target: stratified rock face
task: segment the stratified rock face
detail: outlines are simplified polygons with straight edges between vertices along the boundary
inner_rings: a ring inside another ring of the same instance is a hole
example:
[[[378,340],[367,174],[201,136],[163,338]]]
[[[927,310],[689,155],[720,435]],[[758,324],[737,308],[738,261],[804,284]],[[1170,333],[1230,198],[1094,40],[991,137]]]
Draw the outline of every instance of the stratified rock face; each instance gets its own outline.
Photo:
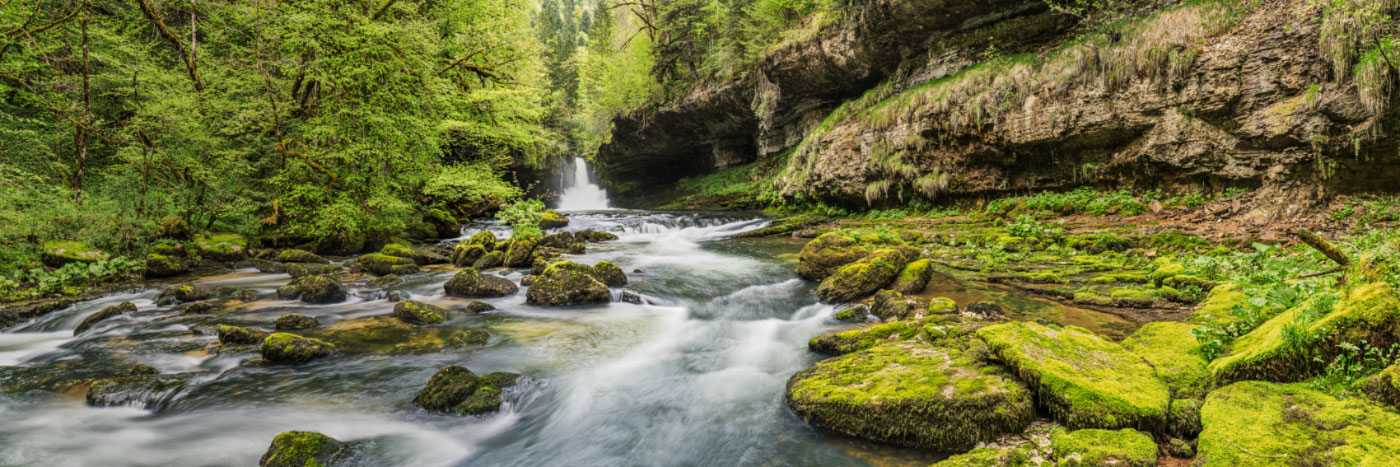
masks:
[[[793,376],[787,385],[787,402],[794,412],[814,425],[866,439],[939,451],[962,451],[1006,433],[1016,433],[1026,428],[1035,416],[1031,392],[1003,368],[978,359],[975,351],[966,348],[977,343],[966,340],[956,345],[938,347],[912,342],[885,345],[823,361]]]
[[[527,302],[534,305],[559,306],[605,303],[610,300],[610,293],[606,284],[594,277],[594,269],[588,266],[565,261],[551,264],[530,286],[527,291]]]
[[[1073,429],[1090,428],[1116,429],[1133,428],[1151,432],[1159,432],[1166,422],[1170,398],[1168,386],[1156,377],[1152,366],[1119,345],[1078,327],[1056,327],[1024,322],[992,325],[979,329],[976,334],[985,341],[1004,363],[1035,391],[1040,402],[1056,420]]]
[[[275,333],[264,339],[262,349],[262,357],[270,363],[285,364],[302,364],[317,359],[327,357],[334,353],[336,349],[332,344],[316,339],[303,337],[287,333]]]
[[[460,415],[476,415],[496,411],[500,408],[502,390],[514,384],[520,378],[517,374],[498,372],[479,377],[461,366],[453,365],[441,369],[415,397],[414,403],[427,410],[436,412]]]
[[[260,459],[259,467],[325,467],[337,464],[337,458],[341,451],[343,446],[341,442],[325,435],[316,432],[294,431],[289,431],[277,435],[264,455]]]
[[[1052,444],[1055,460],[1059,466],[1076,467],[1120,466],[1125,467],[1154,467],[1157,463],[1157,444],[1149,435],[1131,429],[1113,430],[1085,429],[1073,431],[1056,430],[1052,436]]]
[[[75,329],[74,334],[75,336],[83,334],[93,326],[100,322],[122,314],[133,312],[137,310],[136,306],[130,302],[124,302],[118,305],[107,307],[85,318]]]
[[[1301,384],[1278,384],[1246,380],[1211,392],[1201,412],[1203,428],[1198,441],[1196,465],[1208,467],[1223,466],[1338,465],[1371,466],[1393,465],[1400,456],[1400,415],[1358,398],[1341,399],[1312,390]]]
[[[483,274],[473,268],[465,268],[458,272],[444,285],[445,293],[452,296],[468,298],[484,298],[505,296],[515,294],[520,288],[508,279],[492,275]]]

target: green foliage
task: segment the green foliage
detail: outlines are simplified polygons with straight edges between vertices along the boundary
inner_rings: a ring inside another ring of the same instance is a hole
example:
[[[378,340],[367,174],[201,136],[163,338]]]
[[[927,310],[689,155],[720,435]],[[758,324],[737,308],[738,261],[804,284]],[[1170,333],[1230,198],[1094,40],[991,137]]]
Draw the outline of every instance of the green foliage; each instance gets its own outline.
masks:
[[[1387,349],[1377,348],[1363,341],[1359,345],[1346,342],[1342,342],[1336,345],[1342,351],[1330,361],[1325,362],[1319,357],[1315,357],[1315,361],[1326,364],[1321,374],[1307,381],[1308,386],[1319,391],[1337,395],[1345,395],[1355,386],[1357,382],[1386,368],[1400,362],[1400,344],[1393,345]]]
[[[515,236],[542,237],[543,233],[540,227],[540,220],[544,217],[546,209],[542,201],[535,199],[528,199],[514,203],[496,214],[497,219],[511,226]]]
[[[430,197],[436,202],[451,205],[467,204],[474,205],[487,201],[498,203],[514,200],[522,194],[519,188],[502,180],[499,174],[484,163],[477,162],[444,166],[438,172],[428,179],[422,191],[424,195]]]
[[[1121,190],[1110,192],[1100,192],[1088,187],[1082,187],[1072,191],[1061,193],[1047,191],[1032,196],[1002,198],[988,204],[986,211],[994,213],[1029,212],[1045,216],[1081,213],[1099,215],[1117,214],[1124,215],[1136,215],[1145,211],[1145,205],[1129,191]]]
[[[12,270],[7,276],[0,276],[0,301],[42,297],[59,293],[72,295],[80,292],[86,287],[139,275],[144,268],[144,263],[121,257],[89,263],[70,263],[52,271],[39,267]]]
[[[1065,232],[1061,221],[1060,226],[1048,226],[1037,221],[1034,216],[1028,215],[1022,215],[1013,222],[1007,225],[1007,233],[1013,237],[1044,239],[1054,241],[1063,240]]]

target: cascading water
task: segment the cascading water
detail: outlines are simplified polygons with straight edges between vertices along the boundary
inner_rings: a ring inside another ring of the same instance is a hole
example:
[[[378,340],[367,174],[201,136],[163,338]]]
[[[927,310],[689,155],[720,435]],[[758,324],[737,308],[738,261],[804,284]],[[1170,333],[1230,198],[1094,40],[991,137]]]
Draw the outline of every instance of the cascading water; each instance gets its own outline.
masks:
[[[561,211],[574,211],[605,210],[610,208],[606,191],[592,180],[588,162],[581,157],[576,157],[573,162],[573,177],[564,177],[557,209]]]

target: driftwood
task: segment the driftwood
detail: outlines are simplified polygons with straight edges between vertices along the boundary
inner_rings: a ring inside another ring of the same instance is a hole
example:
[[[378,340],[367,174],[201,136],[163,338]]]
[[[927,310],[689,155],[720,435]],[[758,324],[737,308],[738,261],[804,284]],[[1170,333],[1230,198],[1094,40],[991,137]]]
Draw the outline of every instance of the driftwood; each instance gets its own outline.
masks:
[[[1322,253],[1340,266],[1324,271],[1300,275],[1289,279],[1292,280],[1301,279],[1326,275],[1341,272],[1344,274],[1338,281],[1346,281],[1345,270],[1350,264],[1351,260],[1344,252],[1331,243],[1309,230],[1305,229],[1299,229],[1291,232],[1291,234],[1298,238],[1303,242]]]

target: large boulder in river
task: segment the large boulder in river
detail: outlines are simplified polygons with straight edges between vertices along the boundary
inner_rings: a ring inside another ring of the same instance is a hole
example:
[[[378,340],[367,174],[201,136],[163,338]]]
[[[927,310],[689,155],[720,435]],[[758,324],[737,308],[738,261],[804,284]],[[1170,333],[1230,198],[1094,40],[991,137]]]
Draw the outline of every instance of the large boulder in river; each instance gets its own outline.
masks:
[[[891,290],[904,294],[917,294],[921,292],[926,288],[932,277],[933,269],[931,261],[927,259],[918,259],[907,264],[901,271],[895,281],[890,287]]]
[[[263,358],[271,363],[282,364],[302,364],[313,360],[330,356],[336,351],[335,345],[317,339],[304,337],[293,334],[278,332],[270,335],[264,339],[261,351]]]
[[[285,263],[304,263],[329,264],[328,260],[320,256],[305,250],[295,249],[288,249],[279,252],[274,261]]]
[[[429,256],[424,252],[410,246],[396,243],[391,243],[384,246],[379,253],[383,254],[408,259],[417,265],[424,265],[429,264]]]
[[[465,243],[468,244],[472,244],[481,245],[485,250],[490,251],[495,249],[497,241],[497,237],[490,230],[483,230],[471,236]]]
[[[498,251],[492,251],[483,255],[468,266],[473,269],[482,270],[494,268],[502,266],[504,263],[505,253]]]
[[[388,255],[380,253],[372,253],[361,256],[357,261],[358,268],[376,275],[382,276],[391,274],[400,275],[410,274],[419,272],[419,268],[411,259]]]
[[[511,239],[503,261],[505,267],[529,267],[533,262],[535,251],[540,241],[535,237],[531,236],[518,236]]]
[[[588,266],[562,260],[551,265],[532,283],[527,291],[527,302],[534,305],[559,306],[605,303],[611,299],[608,285],[594,277],[594,269]]]
[[[1042,406],[1046,407],[1053,418],[1071,429],[1094,428],[1110,429],[1133,428],[1150,432],[1160,432],[1167,420],[1170,395],[1169,387],[1158,378],[1152,366],[1120,345],[1077,327],[1058,327],[1026,322],[1015,322],[993,325],[979,329],[976,334],[988,343],[1002,361],[1020,376],[1022,381],[1034,389]]]
[[[393,312],[394,317],[406,323],[420,325],[437,324],[445,321],[447,314],[446,310],[436,306],[418,301],[412,300],[406,300],[396,303]]]
[[[262,330],[230,325],[220,325],[217,330],[217,336],[221,345],[251,345],[261,343],[267,337],[268,333]]]
[[[506,296],[518,293],[518,286],[509,280],[498,276],[484,274],[472,268],[464,268],[456,273],[444,286],[446,295],[468,298],[484,298]]]
[[[804,245],[799,257],[799,264],[795,272],[802,278],[817,281],[822,280],[834,273],[838,268],[866,257],[878,247],[884,244],[877,236],[859,237],[852,234],[840,232],[831,232],[820,236]]]
[[[259,467],[322,467],[340,465],[344,452],[344,444],[335,439],[320,433],[301,431],[289,431],[277,435],[259,462]]]
[[[106,260],[110,258],[109,254],[100,250],[93,248],[83,242],[52,240],[44,242],[41,257],[42,262],[47,266],[58,268],[70,263],[91,263]]]
[[[496,411],[500,408],[502,390],[514,384],[520,378],[517,374],[498,372],[479,377],[461,366],[453,365],[440,369],[414,399],[415,404],[429,411],[460,415],[476,415]]]
[[[479,259],[488,254],[490,249],[480,244],[472,243],[464,243],[456,246],[453,250],[449,258],[451,263],[457,267],[466,267],[471,266]]]
[[[616,240],[620,237],[612,233],[593,230],[584,230],[574,233],[575,239],[584,242],[595,243],[599,242]]]
[[[84,333],[97,323],[123,314],[136,311],[137,307],[132,302],[123,302],[121,304],[107,307],[85,318],[76,328],[74,332],[74,336],[80,335]]]
[[[909,342],[884,345],[822,361],[792,377],[787,384],[787,402],[796,414],[814,425],[849,435],[881,442],[939,451],[963,451],[1007,433],[1019,433],[1036,417],[1031,392],[1004,368],[979,359],[976,347],[981,344],[972,339],[965,339],[954,345],[938,346]]]
[[[908,247],[898,247],[881,249],[855,262],[842,266],[822,281],[817,290],[818,295],[821,300],[828,303],[839,303],[858,299],[870,295],[894,281],[907,264],[914,260],[918,251]]]
[[[165,278],[175,276],[187,272],[191,266],[191,260],[187,258],[178,256],[171,256],[155,253],[149,253],[145,259],[145,269],[143,274],[147,278]]]
[[[1400,414],[1357,398],[1342,399],[1314,390],[1303,384],[1279,384],[1247,380],[1211,391],[1201,413],[1203,429],[1198,440],[1196,465],[1205,467],[1228,466],[1390,466],[1400,457]]]
[[[297,289],[303,302],[314,304],[325,304],[342,302],[346,300],[348,293],[347,289],[339,280],[326,276],[313,275],[296,278]]]
[[[561,228],[567,226],[570,220],[555,210],[546,210],[543,214],[539,222],[540,229],[546,229]]]
[[[619,287],[627,284],[628,280],[621,268],[610,262],[606,261],[600,261],[593,266],[593,276],[608,286],[613,287]]]

